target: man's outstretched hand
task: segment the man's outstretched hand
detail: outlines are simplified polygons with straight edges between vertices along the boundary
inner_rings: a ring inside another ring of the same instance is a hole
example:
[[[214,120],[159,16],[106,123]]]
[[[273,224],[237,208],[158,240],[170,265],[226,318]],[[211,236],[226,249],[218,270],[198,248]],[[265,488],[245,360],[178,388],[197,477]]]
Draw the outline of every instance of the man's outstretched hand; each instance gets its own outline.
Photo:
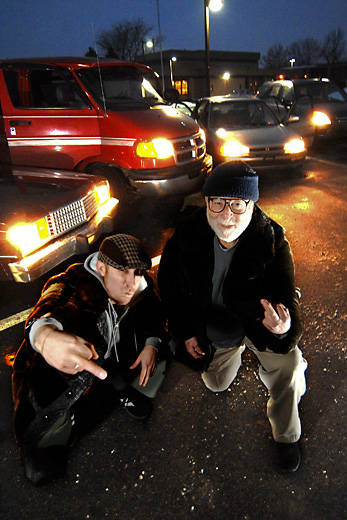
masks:
[[[107,372],[92,361],[99,357],[93,345],[82,338],[64,331],[60,331],[49,325],[44,325],[38,329],[35,335],[34,342],[35,349],[42,355],[47,363],[58,370],[68,374],[74,374],[86,370],[100,379],[105,379],[107,376]]]
[[[262,322],[265,327],[271,332],[275,334],[285,334],[290,328],[291,324],[291,320],[289,310],[281,303],[273,305],[265,299],[261,299],[261,303],[265,311],[264,314],[264,318]]]

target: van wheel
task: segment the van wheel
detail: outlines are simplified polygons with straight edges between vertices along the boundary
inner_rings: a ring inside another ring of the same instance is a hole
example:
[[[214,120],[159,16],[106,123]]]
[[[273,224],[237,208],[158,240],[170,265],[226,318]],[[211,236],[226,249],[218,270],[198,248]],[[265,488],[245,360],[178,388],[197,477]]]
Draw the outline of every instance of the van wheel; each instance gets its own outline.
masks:
[[[119,169],[115,167],[102,164],[95,164],[86,168],[85,172],[89,174],[98,175],[105,177],[109,182],[110,187],[111,195],[119,200],[119,206],[124,209],[129,207],[134,198],[136,198],[136,193],[134,189],[130,185],[130,184]]]

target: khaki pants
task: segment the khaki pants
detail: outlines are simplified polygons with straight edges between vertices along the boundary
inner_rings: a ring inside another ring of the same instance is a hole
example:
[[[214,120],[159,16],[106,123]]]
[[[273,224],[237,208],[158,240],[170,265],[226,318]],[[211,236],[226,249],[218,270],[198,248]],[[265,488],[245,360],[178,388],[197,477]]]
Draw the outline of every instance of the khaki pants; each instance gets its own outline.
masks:
[[[229,387],[236,376],[242,361],[242,354],[247,347],[254,352],[260,363],[259,374],[260,378],[269,391],[270,395],[267,406],[267,414],[275,441],[288,443],[295,442],[301,437],[301,426],[298,409],[299,402],[306,390],[305,373],[307,362],[303,357],[300,350],[297,346],[287,354],[276,354],[268,350],[264,352],[258,351],[248,339],[243,346],[217,350],[207,371],[203,372],[201,377],[207,388],[214,392],[224,391]]]

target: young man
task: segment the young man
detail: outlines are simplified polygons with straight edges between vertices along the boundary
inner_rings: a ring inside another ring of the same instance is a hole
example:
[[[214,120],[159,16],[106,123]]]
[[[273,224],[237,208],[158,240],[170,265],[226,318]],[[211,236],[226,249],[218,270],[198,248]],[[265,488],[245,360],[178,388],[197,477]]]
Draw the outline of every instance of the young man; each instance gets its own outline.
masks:
[[[241,364],[241,355],[247,345],[260,360],[260,378],[269,390],[268,415],[276,445],[277,464],[281,470],[291,472],[299,469],[300,453],[297,443],[301,433],[298,404],[306,389],[304,373],[307,365],[297,345],[301,336],[298,298],[295,285],[293,259],[283,229],[263,213],[256,203],[259,197],[257,174],[242,161],[233,161],[218,166],[207,180],[203,188],[206,206],[178,225],[163,252],[158,277],[160,295],[169,319],[169,330],[175,341],[186,350],[186,357],[199,366],[204,384],[213,392],[222,392],[231,385]]]
[[[63,273],[51,278],[44,287],[41,297],[28,318],[25,330],[25,338],[15,358],[13,375],[14,421],[15,434],[22,453],[22,459],[26,476],[35,484],[42,484],[64,475],[66,469],[68,448],[77,436],[74,413],[90,395],[102,396],[103,401],[120,402],[131,416],[142,419],[149,416],[152,410],[151,398],[136,389],[135,377],[138,389],[145,387],[152,375],[151,386],[157,389],[163,377],[159,371],[155,376],[158,360],[165,347],[165,325],[159,300],[153,288],[152,280],[146,272],[151,268],[151,261],[140,242],[132,236],[119,234],[107,238],[102,242],[99,252],[89,256],[83,264],[74,264]]]

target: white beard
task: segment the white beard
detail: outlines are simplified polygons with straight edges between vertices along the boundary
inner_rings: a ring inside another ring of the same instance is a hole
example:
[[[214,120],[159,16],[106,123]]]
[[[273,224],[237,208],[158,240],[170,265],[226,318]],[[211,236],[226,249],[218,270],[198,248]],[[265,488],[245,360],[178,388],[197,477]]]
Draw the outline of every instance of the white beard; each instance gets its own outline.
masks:
[[[242,215],[243,219],[240,221],[236,222],[230,218],[230,221],[222,221],[223,224],[233,224],[236,226],[229,229],[220,228],[219,224],[222,223],[218,221],[218,217],[216,218],[211,218],[208,208],[206,208],[206,212],[208,223],[219,239],[227,243],[235,242],[247,228],[249,224],[252,217],[252,212],[248,213]]]

